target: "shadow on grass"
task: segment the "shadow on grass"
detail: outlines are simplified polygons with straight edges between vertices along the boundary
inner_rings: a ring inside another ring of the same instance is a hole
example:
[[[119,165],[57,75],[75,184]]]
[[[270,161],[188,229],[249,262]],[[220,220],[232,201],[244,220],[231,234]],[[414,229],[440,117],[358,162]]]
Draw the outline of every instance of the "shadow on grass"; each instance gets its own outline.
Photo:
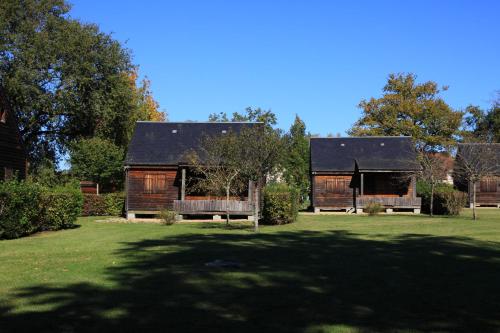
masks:
[[[127,259],[127,264],[107,269],[108,278],[117,286],[110,288],[84,283],[57,288],[40,285],[18,291],[18,298],[40,308],[36,311],[17,313],[0,308],[0,331],[142,331],[235,331],[239,332],[288,331],[320,331],[332,325],[352,326],[363,332],[407,330],[428,332],[433,331],[493,332],[500,330],[500,244],[475,242],[467,238],[422,236],[410,234],[386,241],[360,239],[357,235],[344,232],[314,232],[310,231],[267,234],[222,234],[174,236],[158,240],[145,240],[125,244],[117,255]],[[238,269],[209,268],[204,264],[215,259],[223,259],[241,262],[242,267]]]

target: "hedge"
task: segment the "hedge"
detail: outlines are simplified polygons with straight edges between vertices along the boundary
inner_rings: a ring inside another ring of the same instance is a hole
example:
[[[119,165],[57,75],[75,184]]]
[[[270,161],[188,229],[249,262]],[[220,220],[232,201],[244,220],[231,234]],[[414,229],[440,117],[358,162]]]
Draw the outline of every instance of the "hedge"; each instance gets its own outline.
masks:
[[[263,223],[277,225],[291,223],[296,221],[298,215],[299,203],[299,191],[296,189],[287,185],[287,184],[278,183],[266,186],[264,190],[263,221]]]
[[[97,195],[95,194],[85,194],[84,197],[83,211],[82,214],[84,216],[119,216],[123,214],[124,208],[125,197],[124,193],[118,192],[120,193],[113,193]]]
[[[466,195],[462,192],[454,189],[452,185],[444,183],[440,183],[435,186],[434,190],[433,213],[437,215],[458,215],[466,203]],[[422,211],[426,213],[430,213],[430,203],[431,185],[421,180],[417,182],[417,195],[422,198]]]
[[[12,239],[28,235],[38,231],[49,230],[56,230],[72,226],[80,214],[83,200],[82,194],[77,188],[69,187],[48,188],[28,181],[14,181],[0,182],[0,238]]]
[[[55,230],[72,227],[81,214],[83,202],[83,196],[80,190],[75,188],[57,188],[55,189],[51,189],[43,193],[41,198],[42,204],[42,213],[41,228],[45,230]]]

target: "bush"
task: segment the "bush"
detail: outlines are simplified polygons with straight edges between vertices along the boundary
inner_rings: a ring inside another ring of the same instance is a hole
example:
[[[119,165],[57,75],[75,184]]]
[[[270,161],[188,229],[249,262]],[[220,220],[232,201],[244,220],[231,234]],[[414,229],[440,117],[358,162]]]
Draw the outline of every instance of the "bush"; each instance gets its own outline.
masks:
[[[39,220],[41,209],[40,200],[42,189],[39,185],[33,183],[22,181],[13,180],[11,181],[0,182],[0,239],[5,238],[9,239],[16,238],[33,233],[39,229]]]
[[[458,215],[466,203],[466,197],[464,193],[457,190],[456,191],[451,184],[441,183],[436,185],[434,191],[433,210],[435,215]],[[431,185],[423,181],[417,181],[417,195],[422,198],[422,211],[426,213],[430,213],[430,203]],[[458,205],[462,205],[459,208]]]
[[[43,230],[56,230],[71,227],[76,221],[82,210],[83,200],[83,195],[78,188],[66,187],[60,187],[46,190],[41,196],[42,210],[40,221],[41,223],[40,228]]]
[[[264,189],[263,223],[278,225],[291,223],[296,221],[298,215],[299,201],[299,191],[296,189],[285,184],[278,183],[269,185]]]
[[[160,211],[159,217],[165,225],[171,225],[175,223],[176,221],[177,213],[174,211],[167,209],[163,209],[165,210]]]
[[[454,191],[452,192],[443,194],[444,200],[444,206],[447,210],[446,214],[455,216],[459,215],[464,206],[466,205],[467,201],[467,197],[465,193],[458,191]]]
[[[84,216],[119,216],[123,214],[124,208],[125,197],[124,193],[119,192],[117,193],[110,193],[98,195],[96,194],[85,194],[84,197],[83,211],[82,214]]]
[[[379,203],[373,202],[369,202],[363,210],[371,216],[372,216],[376,215],[383,211],[383,206]]]
[[[119,216],[123,215],[124,211],[125,201],[125,194],[122,192],[117,192],[115,193],[103,194],[105,204],[106,208],[106,214],[104,215]]]
[[[106,216],[106,206],[105,197],[101,195],[91,194],[84,194],[84,201],[82,213],[82,216]]]

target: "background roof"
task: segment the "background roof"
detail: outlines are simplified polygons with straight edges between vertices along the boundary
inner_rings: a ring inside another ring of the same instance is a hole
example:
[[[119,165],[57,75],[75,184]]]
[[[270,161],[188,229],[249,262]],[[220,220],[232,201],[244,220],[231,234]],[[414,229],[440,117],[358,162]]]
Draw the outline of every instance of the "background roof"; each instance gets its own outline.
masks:
[[[344,138],[311,138],[311,171],[340,171],[353,172],[357,163],[359,170],[391,170],[398,171],[419,169],[416,159],[416,154],[411,137],[348,137]]]
[[[253,126],[258,123],[238,122],[137,122],[128,150],[124,165],[176,165],[183,162],[184,154],[189,150],[198,148],[202,138],[209,136],[221,134],[223,130],[228,131],[238,132],[244,127]]]

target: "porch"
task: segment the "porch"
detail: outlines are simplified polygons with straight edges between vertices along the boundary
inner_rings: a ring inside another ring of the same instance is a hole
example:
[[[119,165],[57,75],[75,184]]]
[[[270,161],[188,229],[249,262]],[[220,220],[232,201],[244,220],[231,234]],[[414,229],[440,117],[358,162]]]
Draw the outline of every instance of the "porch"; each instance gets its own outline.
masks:
[[[215,214],[217,215],[224,214],[228,211],[232,215],[253,215],[254,206],[251,201],[231,200],[227,202],[224,200],[173,200],[173,210],[177,212],[180,215],[211,215]]]
[[[361,209],[365,207],[370,203],[376,203],[380,204],[385,207],[392,208],[413,209],[421,207],[421,197],[387,197],[365,196],[357,196],[356,199],[356,208]]]

